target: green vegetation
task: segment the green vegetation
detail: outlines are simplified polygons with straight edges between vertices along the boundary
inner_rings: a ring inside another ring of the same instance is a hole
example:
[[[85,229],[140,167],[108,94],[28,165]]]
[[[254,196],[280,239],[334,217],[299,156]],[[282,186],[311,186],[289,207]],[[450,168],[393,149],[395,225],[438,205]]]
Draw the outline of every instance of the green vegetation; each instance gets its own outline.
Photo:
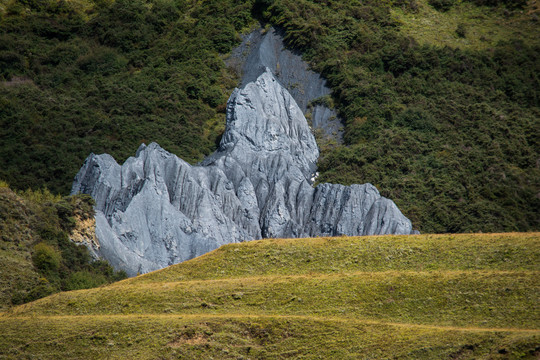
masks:
[[[502,5],[509,9],[522,9],[527,4],[527,0],[463,0],[463,2],[469,2],[473,3],[478,6],[489,6],[494,7]],[[436,9],[442,11],[447,11],[461,2],[457,0],[429,0],[428,3]]]
[[[213,151],[224,127],[224,112],[227,95],[235,84],[218,54],[228,52],[237,41],[237,32],[252,21],[250,3],[218,0],[195,2],[168,0],[124,0],[108,1],[86,0],[70,1],[48,0],[2,0],[0,10],[0,177],[6,179],[19,189],[48,187],[51,191],[66,194],[74,176],[90,152],[100,153],[107,152],[122,162],[134,153],[141,142],[157,141],[160,145],[193,163]]]
[[[391,8],[391,15],[399,24],[399,30],[401,34],[411,37],[421,45],[434,45],[440,47],[447,46],[464,50],[490,51],[498,46],[499,42],[516,41],[520,40],[529,45],[539,45],[538,34],[538,16],[540,8],[536,8],[536,3],[522,10],[514,8],[508,5],[496,7],[475,6],[476,1],[435,0],[431,1],[417,0],[415,12],[408,8],[396,7]],[[456,36],[456,30],[460,24],[467,29],[467,37]],[[516,5],[520,1],[511,1]],[[436,3],[442,4],[440,9]]]
[[[540,229],[540,170],[537,164],[540,134],[539,86],[539,11],[537,1],[456,0],[314,1],[307,0],[199,1],[161,0],[88,0],[66,1],[1,0],[0,13],[0,176],[21,189],[47,187],[56,193],[66,193],[74,175],[89,152],[108,152],[122,163],[143,142],[157,141],[162,147],[193,163],[214,150],[223,130],[226,95],[236,83],[220,57],[239,41],[238,34],[260,19],[285,29],[287,43],[301,50],[314,69],[325,75],[334,91],[333,99],[319,99],[336,107],[345,122],[345,146],[324,140],[319,180],[346,184],[370,182],[395,202],[421,232],[527,231]]]
[[[236,82],[220,58],[239,41],[238,34],[261,20],[284,28],[288,44],[302,51],[310,65],[326,77],[335,94],[313,102],[334,106],[345,121],[345,146],[329,141],[322,150],[319,180],[348,184],[371,182],[395,202],[422,232],[447,232],[540,230],[539,105],[540,43],[537,2],[497,0],[257,0],[247,1],[225,0],[0,0],[0,177],[15,185],[17,193],[0,180],[0,311],[0,358],[262,358],[338,358],[483,359],[512,358],[535,359],[539,356],[540,234],[439,235],[258,241],[225,246],[205,256],[157,272],[92,289],[124,277],[102,261],[92,262],[86,249],[68,240],[92,227],[92,200],[85,196],[63,197],[88,152],[106,152],[123,162],[143,142],[155,141],[180,157],[195,162],[214,150],[223,128],[226,97]],[[16,306],[64,290],[73,290]]]
[[[540,132],[539,81],[540,28],[534,21],[535,3],[514,14],[502,5],[478,8],[475,4],[458,2],[448,12],[439,12],[423,1],[341,1],[275,0],[262,14],[265,19],[284,28],[288,43],[301,49],[313,68],[324,75],[333,89],[334,102],[345,122],[345,146],[324,149],[319,164],[320,182],[355,183],[371,182],[386,196],[394,200],[406,216],[423,232],[489,232],[539,229],[540,223],[540,170],[538,162]],[[475,39],[480,24],[490,29],[502,28],[485,51],[477,46],[456,46],[460,42]],[[432,14],[442,24],[433,27],[422,23],[424,14]],[[449,34],[453,40],[441,48],[441,42],[432,40],[439,34]],[[457,18],[468,22],[444,28],[445,20]],[[481,13],[487,20],[475,19],[477,26],[467,20]],[[513,31],[520,24],[526,25],[520,33]],[[505,23],[517,23],[510,29]],[[425,31],[414,32],[421,26]],[[507,15],[509,20],[499,21]]]
[[[273,239],[226,245],[211,253],[178,265],[95,289],[59,293],[32,303],[15,307],[0,315],[0,326],[7,329],[0,341],[0,354],[8,358],[23,358],[30,355],[45,358],[154,358],[157,352],[162,359],[237,358],[273,359],[278,358],[381,358],[431,359],[438,358],[481,359],[534,359],[539,355],[540,323],[538,308],[540,285],[540,233],[516,234],[385,236],[279,240]]]
[[[69,240],[85,220],[93,221],[92,199],[86,195],[63,197],[53,195],[48,190],[26,191],[16,195],[4,181],[0,186],[0,262],[2,266],[0,273],[0,311],[13,305],[31,301],[64,290],[84,289],[110,283],[125,278],[125,273],[121,272],[115,273],[110,265],[104,261],[92,261],[86,247],[77,245]]]

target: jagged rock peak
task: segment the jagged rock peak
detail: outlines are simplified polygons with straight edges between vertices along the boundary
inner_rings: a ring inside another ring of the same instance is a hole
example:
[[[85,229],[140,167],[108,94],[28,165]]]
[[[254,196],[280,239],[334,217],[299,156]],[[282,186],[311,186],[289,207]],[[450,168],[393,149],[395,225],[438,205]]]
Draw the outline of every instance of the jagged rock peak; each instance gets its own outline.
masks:
[[[291,94],[304,114],[310,113],[311,124],[314,128],[322,130],[326,137],[331,138],[338,142],[342,141],[343,126],[335,110],[331,109],[319,102],[312,103],[313,101],[329,95],[332,91],[326,85],[325,79],[309,68],[309,64],[304,61],[299,53],[286,47],[283,38],[285,34],[282,29],[271,27],[267,29],[257,28],[250,33],[241,36],[243,40],[240,45],[232,50],[231,54],[225,60],[227,65],[240,75],[242,87],[256,80],[268,67],[280,82]]]
[[[316,162],[319,154],[317,145],[302,112],[290,94],[278,81],[267,67],[265,72],[254,82],[247,84],[243,90],[235,89],[229,100],[227,110],[227,126],[219,149],[225,149],[234,145],[239,141],[247,141],[253,150],[278,151],[292,151],[299,157],[312,163]]]
[[[315,188],[311,185],[319,152],[314,138],[300,108],[288,92],[268,69],[257,80],[233,92],[228,102],[226,129],[218,150],[197,166],[193,166],[164,150],[155,143],[140,146],[135,157],[131,157],[121,166],[109,155],[90,155],[75,178],[71,193],[83,192],[92,195],[96,201],[96,232],[100,247],[92,249],[96,255],[106,258],[117,268],[126,270],[129,275],[151,271],[201,255],[224,244],[268,237],[297,237],[386,234],[409,234],[412,230],[410,221],[404,217],[392,201],[380,196],[376,188],[370,184],[346,186],[330,184],[323,184]]]

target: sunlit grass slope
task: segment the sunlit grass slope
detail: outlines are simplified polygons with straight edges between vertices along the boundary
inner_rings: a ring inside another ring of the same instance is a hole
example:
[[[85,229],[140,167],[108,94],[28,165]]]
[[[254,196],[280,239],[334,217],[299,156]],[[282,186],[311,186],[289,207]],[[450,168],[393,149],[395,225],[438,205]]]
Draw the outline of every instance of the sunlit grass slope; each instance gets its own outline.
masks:
[[[540,347],[540,233],[485,234],[353,237],[258,241],[228,245],[201,257],[172,267],[96,289],[60,293],[10,310],[0,315],[0,358],[23,358],[33,356],[44,358],[218,358],[250,359],[309,358],[405,358],[416,359],[539,358]]]
[[[418,12],[404,12],[398,7],[393,8],[393,14],[400,24],[402,34],[413,37],[418,43],[440,46],[449,46],[455,48],[474,50],[482,50],[494,47],[501,41],[513,41],[519,39],[529,44],[539,45],[538,30],[539,25],[538,20],[540,3],[536,0],[530,0],[524,9],[511,11],[503,7],[476,6],[469,2],[458,2],[447,11],[439,11],[429,5],[427,0],[417,0]],[[457,30],[459,26],[462,30],[461,34]]]

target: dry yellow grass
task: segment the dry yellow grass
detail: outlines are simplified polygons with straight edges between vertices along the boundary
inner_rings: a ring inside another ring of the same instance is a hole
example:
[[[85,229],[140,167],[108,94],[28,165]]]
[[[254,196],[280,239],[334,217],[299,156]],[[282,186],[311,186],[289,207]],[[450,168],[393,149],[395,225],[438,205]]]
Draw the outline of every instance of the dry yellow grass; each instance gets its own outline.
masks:
[[[320,358],[340,359],[375,358],[431,359],[436,358],[482,359],[513,358],[538,358],[540,342],[540,233],[514,233],[510,234],[479,234],[355,237],[304,239],[273,239],[228,245],[199,258],[158,271],[99,288],[58,294],[14,308],[0,315],[0,327],[6,330],[0,341],[0,358],[21,358],[33,356],[44,358],[155,358],[172,359],[229,358],[233,359]]]
[[[540,12],[537,0],[530,1],[524,10],[516,11],[510,15],[505,15],[504,9],[500,8],[478,7],[466,2],[459,2],[447,12],[441,12],[428,5],[428,0],[415,0],[419,5],[418,13],[405,13],[397,7],[392,9],[394,18],[399,20],[401,32],[412,37],[421,44],[427,44],[439,46],[447,46],[464,49],[478,50],[489,49],[501,41],[511,41],[520,39],[529,44],[540,44],[538,33],[539,24],[537,16]],[[466,32],[465,37],[460,37],[456,34],[456,30],[461,23]]]

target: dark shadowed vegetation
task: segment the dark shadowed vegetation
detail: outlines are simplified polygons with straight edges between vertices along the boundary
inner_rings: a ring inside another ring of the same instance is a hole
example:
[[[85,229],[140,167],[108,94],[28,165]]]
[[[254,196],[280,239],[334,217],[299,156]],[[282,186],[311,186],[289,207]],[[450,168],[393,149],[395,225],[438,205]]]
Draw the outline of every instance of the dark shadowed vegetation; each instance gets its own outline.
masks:
[[[422,2],[408,1],[327,1],[321,2],[277,0],[262,13],[265,19],[284,28],[288,42],[302,50],[313,68],[325,76],[333,89],[336,107],[345,120],[345,146],[324,150],[319,163],[322,182],[336,182],[345,184],[371,182],[378,187],[382,194],[394,200],[419,229],[425,232],[462,232],[532,230],[540,227],[540,178],[539,157],[540,122],[539,95],[540,51],[539,42],[525,42],[518,38],[509,38],[486,50],[466,49],[421,45],[413,38],[399,33],[401,24],[392,14],[392,9],[415,13]],[[455,37],[467,37],[468,27],[457,25]],[[504,2],[476,2],[480,5],[502,6]],[[500,7],[495,7],[491,16],[497,16]]]
[[[207,1],[199,5],[184,1],[160,0],[75,1],[71,2],[52,0],[42,1],[18,0],[5,2],[0,20],[0,136],[0,176],[19,189],[48,187],[53,192],[66,193],[70,189],[72,179],[90,152],[109,153],[121,162],[133,154],[141,142],[157,141],[160,145],[189,161],[196,162],[215,149],[217,140],[224,126],[224,106],[229,92],[235,84],[226,72],[219,53],[227,53],[238,40],[238,32],[251,21],[251,4],[237,1]]]

